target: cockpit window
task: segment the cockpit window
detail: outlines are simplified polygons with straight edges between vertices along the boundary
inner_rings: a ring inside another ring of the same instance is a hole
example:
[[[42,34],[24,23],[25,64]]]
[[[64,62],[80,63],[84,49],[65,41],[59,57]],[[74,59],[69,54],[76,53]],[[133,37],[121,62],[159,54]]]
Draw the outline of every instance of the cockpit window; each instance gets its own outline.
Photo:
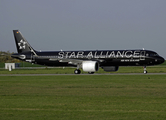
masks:
[[[160,56],[156,53],[151,53],[153,54],[150,54],[151,57]]]

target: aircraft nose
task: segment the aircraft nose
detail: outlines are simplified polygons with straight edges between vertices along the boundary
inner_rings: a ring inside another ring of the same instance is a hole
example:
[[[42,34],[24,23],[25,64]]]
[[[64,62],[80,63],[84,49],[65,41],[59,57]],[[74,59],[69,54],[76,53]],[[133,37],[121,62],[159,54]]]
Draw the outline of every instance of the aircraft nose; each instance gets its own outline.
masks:
[[[165,59],[162,57],[157,60],[161,63],[160,64],[165,62]]]

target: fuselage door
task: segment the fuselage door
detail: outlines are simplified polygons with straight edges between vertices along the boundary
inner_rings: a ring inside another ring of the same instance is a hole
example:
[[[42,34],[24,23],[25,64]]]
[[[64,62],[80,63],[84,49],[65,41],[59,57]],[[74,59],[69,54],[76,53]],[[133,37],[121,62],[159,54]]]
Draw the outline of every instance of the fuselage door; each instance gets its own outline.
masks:
[[[145,60],[145,56],[146,52],[145,51],[141,51],[140,54],[140,60]]]

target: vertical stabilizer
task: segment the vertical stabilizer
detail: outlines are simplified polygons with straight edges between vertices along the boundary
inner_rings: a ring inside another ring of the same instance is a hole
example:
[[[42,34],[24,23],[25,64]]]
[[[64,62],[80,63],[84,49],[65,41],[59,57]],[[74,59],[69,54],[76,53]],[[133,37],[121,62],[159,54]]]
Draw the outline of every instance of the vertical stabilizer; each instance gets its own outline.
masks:
[[[18,53],[31,52],[35,54],[33,55],[36,55],[35,51],[26,40],[23,36],[19,30],[13,30],[13,32],[15,40]]]

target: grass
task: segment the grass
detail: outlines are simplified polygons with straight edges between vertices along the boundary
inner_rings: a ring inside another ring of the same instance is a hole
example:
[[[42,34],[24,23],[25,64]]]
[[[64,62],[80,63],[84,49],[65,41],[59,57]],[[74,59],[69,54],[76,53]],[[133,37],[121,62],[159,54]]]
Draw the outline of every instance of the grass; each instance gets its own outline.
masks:
[[[28,62],[22,62],[24,61],[20,62],[20,67],[44,67],[42,66],[37,64],[33,64]],[[0,68],[5,68],[5,63],[0,62]]]
[[[29,63],[25,62],[23,62],[22,61],[21,66],[27,67],[31,67],[31,69],[18,69],[12,70],[10,73],[9,71],[4,69],[0,69],[0,74],[73,74],[75,69],[77,68],[68,68],[70,67],[61,68],[63,67],[59,68],[47,68],[45,65],[45,67],[38,65],[33,64],[33,65]],[[131,66],[129,67],[119,67],[119,70],[116,72],[106,72],[102,70],[104,69],[99,69],[99,71],[95,73],[143,73],[143,67],[141,66],[135,66],[131,67]],[[166,66],[165,68],[166,62],[163,63],[163,64],[156,66],[147,66],[147,69],[148,73],[166,73]],[[0,68],[4,68],[4,63],[0,63]],[[41,68],[39,69],[36,69],[33,67],[37,67]],[[86,73],[88,72],[83,72],[82,70],[82,73]],[[44,68],[42,68],[39,67],[43,67]]]
[[[112,75],[114,76],[106,75],[87,75],[83,76],[75,75],[64,76],[62,75],[60,76],[0,76],[0,119],[5,120],[11,119],[16,120],[24,119],[25,120],[34,119],[45,120],[43,119],[56,120],[58,119],[63,120],[69,119],[84,120],[86,119],[103,120],[111,119],[116,120],[141,120],[165,120],[166,118],[166,75]]]
[[[0,74],[74,74],[74,70],[77,68],[69,68],[65,67],[67,68],[49,68],[33,69],[34,68],[30,69],[15,69],[9,72],[9,70],[1,69],[0,70]],[[106,72],[102,69],[100,68],[98,72],[95,73],[100,73],[98,74],[103,73],[143,73],[143,67],[119,67],[119,70],[116,72]],[[166,73],[166,67],[164,66],[149,66],[151,67],[147,67],[148,74],[149,73]],[[83,75],[84,73],[88,73],[87,72],[83,72],[82,70]]]

